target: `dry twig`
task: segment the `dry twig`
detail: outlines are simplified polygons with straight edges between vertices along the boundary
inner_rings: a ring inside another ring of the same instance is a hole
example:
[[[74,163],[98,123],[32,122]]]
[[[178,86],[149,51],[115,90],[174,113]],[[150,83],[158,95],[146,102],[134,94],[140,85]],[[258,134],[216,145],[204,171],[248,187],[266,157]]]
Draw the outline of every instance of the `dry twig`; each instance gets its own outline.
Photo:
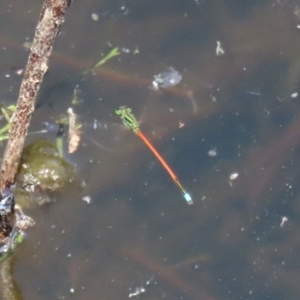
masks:
[[[27,64],[20,90],[16,108],[12,121],[9,138],[4,154],[1,166],[0,183],[0,191],[6,186],[10,186],[13,183],[19,162],[32,113],[34,112],[35,101],[45,73],[48,68],[48,59],[52,50],[55,38],[59,32],[60,26],[64,20],[64,15],[70,0],[45,0],[42,9],[32,45],[30,55]]]

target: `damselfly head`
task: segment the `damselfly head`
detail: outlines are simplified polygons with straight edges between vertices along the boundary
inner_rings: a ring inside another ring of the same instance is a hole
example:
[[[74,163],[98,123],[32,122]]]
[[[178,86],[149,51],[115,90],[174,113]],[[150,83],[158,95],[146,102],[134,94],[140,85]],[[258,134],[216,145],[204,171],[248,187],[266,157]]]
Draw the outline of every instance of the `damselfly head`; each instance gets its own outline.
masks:
[[[131,108],[130,108],[126,106],[120,106],[119,108],[115,110],[115,113],[118,115],[124,115],[125,112],[125,114],[127,113],[131,113]]]

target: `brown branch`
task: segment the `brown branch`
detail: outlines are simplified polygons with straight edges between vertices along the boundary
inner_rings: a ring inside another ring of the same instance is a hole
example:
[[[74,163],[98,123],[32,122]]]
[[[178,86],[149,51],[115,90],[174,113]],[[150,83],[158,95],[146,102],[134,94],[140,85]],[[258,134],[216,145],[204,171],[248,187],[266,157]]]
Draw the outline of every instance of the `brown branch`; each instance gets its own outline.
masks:
[[[52,51],[54,40],[59,32],[60,25],[64,20],[64,15],[70,0],[45,0],[41,12],[31,49],[31,52],[27,64],[20,90],[16,108],[12,121],[9,138],[4,154],[1,166],[0,183],[0,191],[6,186],[13,184],[22,151],[28,127],[34,108],[36,98],[45,73],[48,68],[48,59]]]

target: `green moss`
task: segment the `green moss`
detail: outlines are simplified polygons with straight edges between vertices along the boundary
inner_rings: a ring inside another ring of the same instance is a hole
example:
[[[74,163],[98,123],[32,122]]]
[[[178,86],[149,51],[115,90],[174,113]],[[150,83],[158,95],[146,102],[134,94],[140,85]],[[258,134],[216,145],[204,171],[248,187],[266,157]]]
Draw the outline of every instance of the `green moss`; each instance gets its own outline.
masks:
[[[42,204],[45,202],[51,202],[49,194],[59,191],[70,185],[78,185],[78,182],[74,167],[64,160],[60,155],[56,147],[50,142],[46,140],[38,140],[24,148],[18,169],[16,199],[19,204],[18,198],[22,196],[22,198],[30,199],[34,198],[32,194],[36,195],[36,202]]]

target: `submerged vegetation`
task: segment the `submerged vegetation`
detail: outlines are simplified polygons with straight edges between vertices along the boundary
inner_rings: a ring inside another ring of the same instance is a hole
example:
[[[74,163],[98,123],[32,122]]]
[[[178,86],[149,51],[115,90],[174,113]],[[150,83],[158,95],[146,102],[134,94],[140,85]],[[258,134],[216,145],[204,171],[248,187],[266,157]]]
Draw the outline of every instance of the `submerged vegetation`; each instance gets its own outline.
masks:
[[[55,192],[59,192],[71,186],[78,189],[79,182],[74,167],[67,162],[60,154],[57,148],[50,141],[44,140],[38,140],[33,143],[25,147],[21,157],[16,179],[18,189],[16,192],[16,201],[23,206],[25,205],[23,197],[27,195],[25,199],[35,202],[40,205],[44,204],[46,202],[52,202]],[[21,198],[17,197],[19,193],[23,196]]]

